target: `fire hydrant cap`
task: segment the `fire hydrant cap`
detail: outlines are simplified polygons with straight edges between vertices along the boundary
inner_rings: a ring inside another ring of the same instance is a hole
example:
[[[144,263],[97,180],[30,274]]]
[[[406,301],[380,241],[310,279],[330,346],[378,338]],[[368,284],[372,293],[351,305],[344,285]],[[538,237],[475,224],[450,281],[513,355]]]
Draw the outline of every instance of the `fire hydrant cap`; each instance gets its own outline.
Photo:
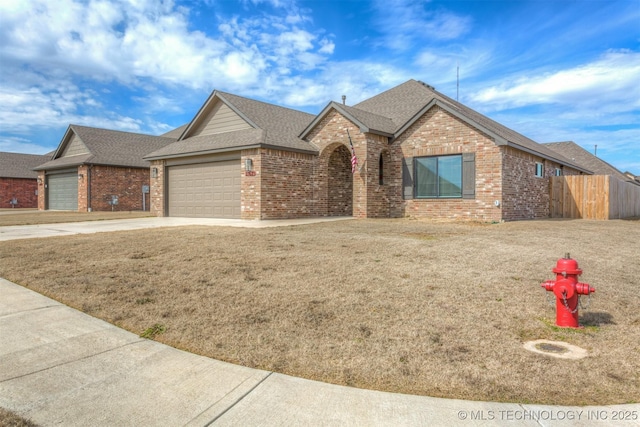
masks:
[[[578,266],[577,261],[571,258],[562,258],[557,261],[557,265],[552,271],[557,274],[561,274],[564,273],[569,274],[578,275],[582,274],[582,270]]]

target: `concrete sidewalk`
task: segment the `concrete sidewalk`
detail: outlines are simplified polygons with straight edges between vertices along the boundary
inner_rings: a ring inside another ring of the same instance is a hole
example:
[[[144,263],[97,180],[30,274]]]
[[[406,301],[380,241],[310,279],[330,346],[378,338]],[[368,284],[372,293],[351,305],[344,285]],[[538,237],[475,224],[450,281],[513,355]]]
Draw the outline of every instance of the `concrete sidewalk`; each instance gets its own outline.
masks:
[[[0,227],[0,241],[48,237],[105,232],[133,230],[151,228],[186,226],[194,225],[240,227],[245,228],[262,228],[298,225],[352,219],[352,217],[328,217],[301,219],[247,221],[249,220],[228,219],[194,218],[161,217],[91,221],[15,226],[6,226]]]
[[[87,315],[4,279],[0,279],[0,405],[41,425],[90,426],[210,426],[422,426],[481,425],[548,426],[639,425],[640,404],[597,407],[561,407],[452,400],[380,392],[327,384],[234,365],[185,352],[145,339]],[[637,421],[617,421],[613,418],[625,414]]]

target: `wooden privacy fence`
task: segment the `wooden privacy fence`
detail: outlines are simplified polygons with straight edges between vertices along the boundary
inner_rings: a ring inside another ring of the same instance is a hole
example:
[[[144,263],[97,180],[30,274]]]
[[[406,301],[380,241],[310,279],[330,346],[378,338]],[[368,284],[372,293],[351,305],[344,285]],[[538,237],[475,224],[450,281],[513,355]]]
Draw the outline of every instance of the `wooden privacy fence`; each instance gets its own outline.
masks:
[[[629,182],[625,182],[608,175],[578,175],[574,176],[568,176],[550,177],[550,217],[555,218],[577,218],[605,220],[610,219],[618,219],[634,217],[640,217],[640,186]]]

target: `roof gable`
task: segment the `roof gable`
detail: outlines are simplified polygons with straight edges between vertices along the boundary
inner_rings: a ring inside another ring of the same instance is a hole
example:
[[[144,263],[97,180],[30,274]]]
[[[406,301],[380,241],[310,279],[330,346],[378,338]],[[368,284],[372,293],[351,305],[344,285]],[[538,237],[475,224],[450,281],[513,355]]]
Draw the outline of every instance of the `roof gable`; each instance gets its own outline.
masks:
[[[218,93],[214,92],[214,96],[210,97],[189,125],[180,139],[185,139],[198,136],[211,135],[247,129],[256,128],[256,126],[241,115],[233,105],[226,103],[224,99],[220,97]]]
[[[79,137],[74,133],[72,133],[69,141],[65,144],[62,152],[59,157],[64,157],[78,155],[86,154],[90,154],[89,150]]]
[[[341,104],[332,101],[316,116],[314,120],[307,125],[300,135],[300,138],[305,138],[333,109],[358,126],[363,133],[373,133],[389,137],[393,137],[396,126],[391,119],[380,115]]]
[[[411,80],[355,105],[357,109],[368,111],[372,113],[390,118],[396,126],[393,139],[397,138],[430,109],[437,106],[472,126],[491,136],[498,145],[505,145],[540,156],[588,173],[590,172],[559,154],[521,134],[491,119],[437,91],[431,86],[419,81]]]
[[[150,152],[163,147],[175,141],[175,138],[170,138],[141,134],[88,127],[75,125],[70,125],[67,130],[51,161],[42,164],[34,169],[39,170],[54,169],[77,166],[83,164],[96,164],[126,167],[146,168],[150,164],[142,158]]]
[[[318,150],[311,144],[299,138],[300,133],[315,116],[307,113],[215,90],[205,102],[178,141],[168,147],[157,150],[144,157],[148,159],[169,158],[259,147],[267,147],[292,151],[314,153]]]

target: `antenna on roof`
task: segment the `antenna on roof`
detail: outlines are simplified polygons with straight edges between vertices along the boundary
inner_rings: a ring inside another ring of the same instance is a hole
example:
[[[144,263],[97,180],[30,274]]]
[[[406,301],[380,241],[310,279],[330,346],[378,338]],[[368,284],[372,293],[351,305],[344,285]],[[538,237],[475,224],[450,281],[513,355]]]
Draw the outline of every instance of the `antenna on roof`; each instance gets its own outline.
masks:
[[[342,99],[343,105],[346,105],[346,95],[342,95]]]
[[[594,156],[598,157],[597,156],[597,144],[595,144],[594,152]]]
[[[456,101],[459,101],[459,62],[457,62],[457,82],[456,97]]]

